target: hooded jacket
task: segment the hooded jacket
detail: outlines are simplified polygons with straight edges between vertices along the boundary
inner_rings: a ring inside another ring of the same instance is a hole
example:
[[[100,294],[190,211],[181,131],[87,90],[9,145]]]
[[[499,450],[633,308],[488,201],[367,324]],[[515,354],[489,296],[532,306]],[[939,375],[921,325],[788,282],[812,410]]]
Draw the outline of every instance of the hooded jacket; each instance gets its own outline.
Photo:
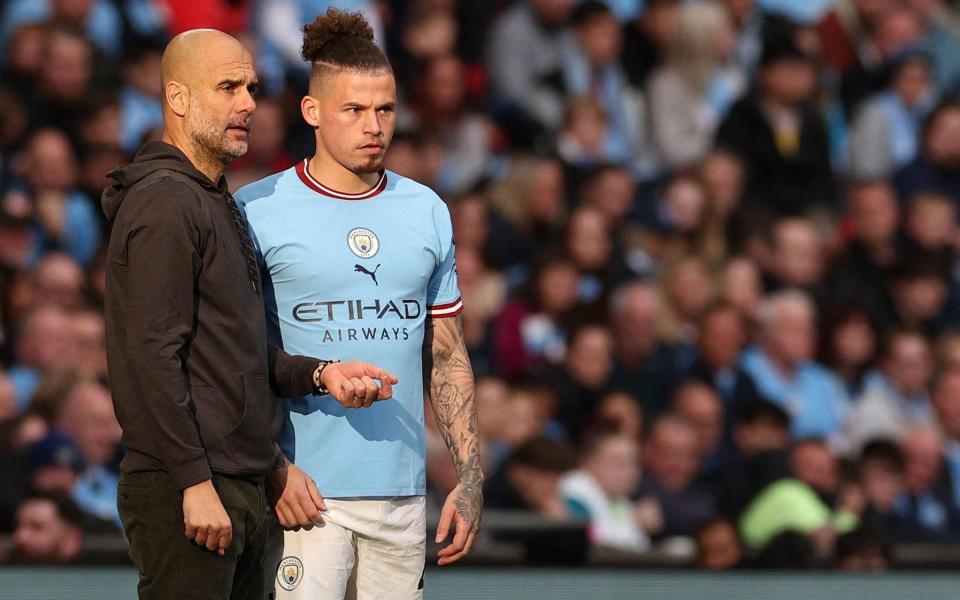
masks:
[[[312,374],[318,359],[289,355],[267,345],[264,309],[254,254],[242,216],[229,193],[223,176],[216,184],[195,168],[181,150],[160,141],[145,145],[131,164],[112,170],[108,176],[118,182],[104,191],[101,205],[112,227],[107,257],[105,310],[108,369],[115,410],[123,432],[122,441],[127,450],[120,467],[125,471],[166,470],[181,490],[210,478],[212,473],[263,476],[279,456],[274,439],[284,421],[281,408],[270,392],[288,398],[312,393]]]

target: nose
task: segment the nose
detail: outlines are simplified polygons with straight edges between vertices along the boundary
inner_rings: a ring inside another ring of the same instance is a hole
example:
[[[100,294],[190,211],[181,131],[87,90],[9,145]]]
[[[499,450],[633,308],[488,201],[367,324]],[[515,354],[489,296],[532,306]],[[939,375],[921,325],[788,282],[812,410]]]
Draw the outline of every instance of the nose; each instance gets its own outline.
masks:
[[[380,121],[380,116],[376,110],[371,110],[368,117],[365,121],[364,126],[364,133],[373,136],[380,137],[382,133],[382,127]]]
[[[241,93],[236,108],[238,113],[251,115],[255,112],[256,106],[256,101],[249,89],[244,88]]]

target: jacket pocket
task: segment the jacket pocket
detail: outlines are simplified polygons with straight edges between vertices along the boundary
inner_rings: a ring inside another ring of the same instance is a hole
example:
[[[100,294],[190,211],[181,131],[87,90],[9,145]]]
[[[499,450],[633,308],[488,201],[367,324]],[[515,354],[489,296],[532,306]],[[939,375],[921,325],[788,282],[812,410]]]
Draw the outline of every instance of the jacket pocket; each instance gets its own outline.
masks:
[[[242,392],[245,409],[243,417],[234,429],[230,442],[234,449],[244,449],[246,453],[258,456],[263,452],[272,453],[273,437],[276,432],[274,425],[274,417],[277,413],[272,394],[266,377],[261,375],[243,375],[242,380]]]
[[[196,411],[196,418],[201,441],[208,455],[212,452],[224,447],[228,437],[243,421],[246,407],[243,394],[237,394],[232,390],[226,390],[226,394],[212,386],[204,384],[192,384],[191,393]]]

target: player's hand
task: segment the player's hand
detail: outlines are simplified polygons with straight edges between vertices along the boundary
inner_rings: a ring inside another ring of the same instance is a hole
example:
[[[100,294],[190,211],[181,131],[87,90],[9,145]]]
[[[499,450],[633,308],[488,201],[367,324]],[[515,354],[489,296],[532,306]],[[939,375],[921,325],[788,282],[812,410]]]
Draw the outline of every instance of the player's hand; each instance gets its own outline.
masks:
[[[455,528],[455,533],[451,543],[438,551],[438,565],[444,565],[453,563],[469,553],[474,543],[479,528],[483,504],[482,485],[461,483],[456,486],[446,499],[442,508],[435,539],[437,543],[441,543],[447,538],[452,524]]]
[[[374,365],[360,361],[349,361],[341,363],[333,363],[324,368],[321,374],[321,383],[340,404],[347,408],[369,407],[374,401],[392,398],[392,386],[398,382],[397,377],[391,373]],[[381,384],[378,388],[376,380]]]
[[[232,540],[232,524],[211,479],[183,489],[183,508],[186,537],[211,551],[216,551],[220,556],[224,555]]]
[[[268,492],[281,526],[286,529],[298,530],[302,527],[311,528],[315,525],[322,525],[324,521],[320,512],[327,510],[324,501],[314,481],[302,469],[288,462],[284,467],[272,470],[268,477]]]

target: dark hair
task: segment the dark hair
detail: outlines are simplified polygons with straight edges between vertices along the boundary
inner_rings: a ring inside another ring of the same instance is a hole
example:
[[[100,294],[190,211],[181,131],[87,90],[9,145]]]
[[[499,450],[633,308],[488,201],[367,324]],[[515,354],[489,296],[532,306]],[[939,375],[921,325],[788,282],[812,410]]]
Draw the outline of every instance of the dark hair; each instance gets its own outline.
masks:
[[[735,423],[739,425],[744,425],[757,424],[763,422],[771,423],[776,426],[783,429],[789,429],[790,423],[790,416],[784,409],[777,405],[765,400],[756,400],[746,405],[736,414]]]
[[[347,69],[365,72],[391,70],[390,64],[384,53],[374,42],[374,32],[361,13],[342,11],[329,7],[325,14],[319,15],[313,22],[302,27],[304,34],[302,52],[304,59],[313,63],[315,73],[319,69]]]
[[[898,445],[890,440],[882,439],[875,439],[868,442],[864,447],[860,455],[859,466],[862,468],[866,462],[873,462],[882,463],[892,471],[903,474],[905,466],[905,461],[904,456]]]
[[[881,555],[889,564],[892,554],[889,540],[883,532],[873,527],[865,526],[839,536],[836,543],[835,557],[838,562],[848,558],[872,555]]]
[[[36,490],[30,490],[20,502],[21,506],[32,501],[53,503],[58,517],[68,524],[82,529],[87,521],[86,515],[73,499],[63,494],[48,492],[43,492]]]
[[[570,22],[575,27],[580,27],[599,17],[604,17],[612,14],[612,11],[606,3],[599,0],[586,0],[576,5],[571,15]]]
[[[568,445],[544,436],[540,436],[525,442],[512,453],[507,461],[507,467],[523,465],[538,470],[553,473],[563,473],[572,469],[577,465],[572,451]]]

